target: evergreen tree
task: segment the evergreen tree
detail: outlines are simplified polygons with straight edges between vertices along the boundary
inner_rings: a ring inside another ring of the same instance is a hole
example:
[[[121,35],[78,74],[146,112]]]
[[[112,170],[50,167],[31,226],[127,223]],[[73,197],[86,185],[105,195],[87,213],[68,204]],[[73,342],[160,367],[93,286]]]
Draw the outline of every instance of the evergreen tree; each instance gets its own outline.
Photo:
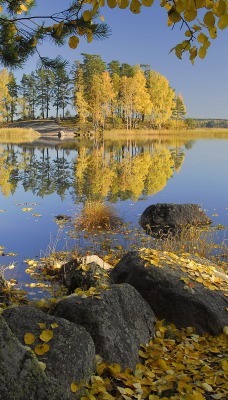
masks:
[[[84,53],[82,53],[83,59],[82,67],[83,69],[83,76],[85,87],[85,93],[89,94],[90,88],[93,78],[94,75],[100,74],[106,70],[106,64],[102,59],[100,55],[95,55]]]
[[[60,116],[59,115],[59,111],[61,108],[62,112],[62,116],[64,119],[65,115],[65,109],[70,102],[71,98],[72,100],[72,95],[71,80],[67,73],[65,66],[61,64],[56,68],[55,73],[54,83],[53,90],[53,106],[55,106],[56,110],[56,117]]]
[[[186,113],[186,109],[183,98],[181,94],[180,94],[176,96],[175,95],[174,103],[175,101],[174,109],[173,107],[172,117],[176,119],[176,120],[180,120],[183,119]]]
[[[52,96],[54,88],[54,84],[55,76],[53,71],[49,69],[45,68],[40,68],[36,71],[37,89],[37,97],[38,103],[40,107],[41,113],[41,117],[44,119],[49,117],[49,113],[50,107],[52,100]]]
[[[10,120],[12,123],[14,120],[14,116],[17,115],[17,111],[18,95],[18,87],[15,76],[14,75],[11,71],[9,75],[8,91],[9,95],[8,102],[8,108],[9,112]]]

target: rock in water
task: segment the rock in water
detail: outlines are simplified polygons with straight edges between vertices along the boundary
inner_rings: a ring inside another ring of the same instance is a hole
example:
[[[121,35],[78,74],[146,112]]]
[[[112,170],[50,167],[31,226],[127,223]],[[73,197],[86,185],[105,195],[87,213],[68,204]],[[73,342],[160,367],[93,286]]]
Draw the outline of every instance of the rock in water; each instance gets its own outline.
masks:
[[[210,224],[211,220],[207,216],[199,205],[195,204],[171,204],[167,203],[159,204],[150,205],[150,206],[146,208],[142,214],[139,222],[142,227],[146,232],[150,234],[157,233],[166,233],[170,231],[176,233],[181,229],[188,226],[204,226]]]

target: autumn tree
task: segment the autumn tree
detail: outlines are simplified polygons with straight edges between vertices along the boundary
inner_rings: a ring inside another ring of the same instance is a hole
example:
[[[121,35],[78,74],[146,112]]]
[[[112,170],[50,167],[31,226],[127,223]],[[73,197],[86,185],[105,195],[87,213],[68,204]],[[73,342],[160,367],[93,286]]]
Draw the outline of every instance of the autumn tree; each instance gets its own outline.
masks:
[[[147,90],[146,85],[147,84],[145,76],[143,72],[139,66],[135,66],[135,69],[133,77],[133,85],[134,89],[133,100],[133,106],[135,113],[136,116],[140,116],[142,121],[144,121],[144,119],[145,115],[149,115],[151,113],[152,107],[152,103],[150,97],[150,95]]]
[[[100,125],[104,128],[106,117],[111,114],[111,104],[112,100],[115,96],[115,94],[112,83],[109,73],[106,71],[102,73],[94,75],[91,84],[89,95],[89,105],[94,127],[96,128]]]
[[[120,100],[122,113],[122,117],[126,124],[126,128],[129,129],[132,127],[133,107],[133,97],[134,93],[133,78],[131,77],[124,76],[121,78],[120,85]]]
[[[74,68],[73,75],[74,73],[74,102],[76,109],[79,123],[85,123],[88,115],[89,115],[89,106],[87,101],[86,100],[85,88],[82,64],[81,66],[80,62],[76,62]]]
[[[10,115],[10,111],[8,106],[11,99],[11,97],[9,91],[9,87],[8,87],[10,80],[10,74],[6,68],[5,68],[0,71],[0,121],[5,121],[3,120],[9,121]]]
[[[164,76],[155,71],[150,71],[147,83],[148,90],[152,104],[151,120],[154,127],[161,127],[163,123],[167,121],[171,117],[174,106],[174,102],[175,94],[174,90],[170,87],[169,82]]]

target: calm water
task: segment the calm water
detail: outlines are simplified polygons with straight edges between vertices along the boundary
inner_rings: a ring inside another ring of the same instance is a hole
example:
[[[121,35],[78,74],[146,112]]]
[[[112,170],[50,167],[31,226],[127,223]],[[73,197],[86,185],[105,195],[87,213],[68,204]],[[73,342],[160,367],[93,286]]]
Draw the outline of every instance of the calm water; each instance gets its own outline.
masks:
[[[138,226],[138,220],[140,215],[148,205],[160,202],[187,203],[197,203],[201,205],[215,225],[219,224],[228,225],[228,139],[206,139],[190,141],[179,140],[165,141],[143,139],[139,140],[108,141],[101,144],[79,141],[50,147],[26,145],[0,144],[0,244],[3,254],[0,258],[0,268],[16,261],[16,268],[5,272],[7,278],[17,278],[20,285],[31,280],[24,271],[27,267],[23,260],[30,258],[34,259],[49,253],[51,248],[61,249],[72,248],[77,240],[77,246],[86,246],[86,240],[70,239],[68,233],[72,228],[60,229],[55,220],[55,216],[62,214],[73,216],[78,215],[86,198],[104,199],[112,203],[119,215],[134,226]],[[220,235],[223,240],[226,231],[221,231]],[[7,253],[17,254],[12,256]]]

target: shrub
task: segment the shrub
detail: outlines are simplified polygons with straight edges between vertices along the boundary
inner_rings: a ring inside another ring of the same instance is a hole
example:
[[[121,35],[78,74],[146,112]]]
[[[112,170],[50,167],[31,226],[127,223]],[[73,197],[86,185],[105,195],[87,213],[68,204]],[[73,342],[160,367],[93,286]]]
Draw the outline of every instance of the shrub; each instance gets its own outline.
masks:
[[[75,219],[75,224],[78,228],[83,229],[89,230],[102,229],[113,229],[118,227],[122,222],[121,218],[117,214],[114,208],[110,205],[101,201],[97,200],[87,200],[85,203],[80,215]]]

